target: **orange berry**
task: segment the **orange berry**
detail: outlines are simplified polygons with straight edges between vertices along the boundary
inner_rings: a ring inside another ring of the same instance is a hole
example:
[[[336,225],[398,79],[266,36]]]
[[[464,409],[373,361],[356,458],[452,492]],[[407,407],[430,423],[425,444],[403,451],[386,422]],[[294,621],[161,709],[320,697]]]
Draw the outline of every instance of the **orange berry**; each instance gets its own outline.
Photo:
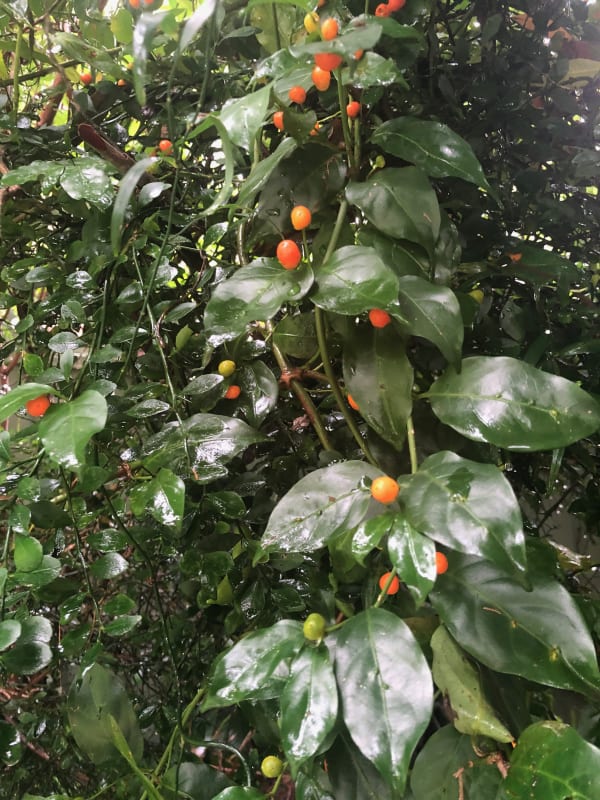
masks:
[[[310,132],[310,136],[317,136],[321,128],[321,124],[318,122],[316,122],[314,127],[313,128]]]
[[[371,494],[374,499],[384,504],[390,504],[396,499],[400,491],[400,488],[397,482],[392,478],[388,476],[381,476],[374,479],[371,485]]]
[[[282,241],[277,245],[276,256],[283,267],[288,270],[295,269],[301,261],[301,253],[296,243],[293,240],[287,239]]]
[[[318,66],[315,66],[312,71],[311,77],[314,84],[319,91],[325,91],[329,88],[331,80],[331,74],[329,71],[325,70]]]
[[[436,561],[436,570],[438,575],[444,574],[448,569],[448,560],[446,556],[441,551],[436,551],[435,555]]]
[[[519,262],[522,258],[522,253],[510,253],[509,256],[510,260],[514,263]]]
[[[386,4],[382,3],[376,7],[375,12],[376,17],[388,17],[391,12],[390,7]]]
[[[317,8],[318,6],[320,8],[324,6],[326,2],[326,0],[318,0],[317,4]]]
[[[119,87],[123,87],[127,85],[127,81],[124,79],[120,79],[116,82]]]
[[[42,395],[27,402],[25,405],[27,412],[30,416],[39,417],[43,416],[51,405],[50,401],[47,395]]]
[[[373,327],[380,328],[384,328],[391,322],[391,318],[389,314],[385,311],[381,309],[371,309],[368,314],[369,319]]]
[[[390,595],[396,594],[400,588],[400,582],[397,576],[394,575],[387,589],[387,594]],[[381,591],[383,591],[390,578],[392,574],[391,572],[385,572],[379,579],[379,587]]]
[[[364,50],[360,49],[356,51],[355,51],[353,55],[353,58],[356,60],[360,60],[364,54]]]
[[[298,231],[305,229],[310,225],[312,218],[311,212],[306,206],[298,205],[293,208],[290,215],[293,228]]]
[[[173,146],[171,141],[167,139],[164,139],[159,142],[158,147],[161,153],[167,155],[171,154],[173,150]]]
[[[356,411],[359,411],[359,407],[355,400],[354,399],[351,394],[347,394],[347,400],[350,407]]]
[[[340,66],[343,60],[342,56],[332,53],[321,53],[315,54],[314,58],[315,64],[323,70],[330,71],[334,70]]]
[[[356,118],[360,113],[361,108],[361,104],[357,101],[351,101],[346,107],[347,116],[351,118]]]
[[[400,10],[406,5],[406,0],[388,0],[387,4],[390,12],[395,12]]]
[[[331,40],[337,37],[339,32],[339,26],[337,20],[334,18],[328,18],[322,23],[321,28],[321,38],[324,40]]]
[[[301,104],[305,102],[306,98],[306,92],[302,86],[295,86],[290,89],[288,94],[290,101],[296,103]]]
[[[240,396],[241,392],[240,386],[234,384],[229,386],[224,395],[225,399],[236,399]]]
[[[278,111],[273,114],[272,122],[278,130],[283,131],[284,129],[283,111]]]
[[[80,74],[80,78],[81,82],[86,86],[90,85],[93,81],[93,78],[90,72],[85,72]]]
[[[140,0],[129,0],[129,4],[132,8],[137,9],[139,9],[140,5]]]

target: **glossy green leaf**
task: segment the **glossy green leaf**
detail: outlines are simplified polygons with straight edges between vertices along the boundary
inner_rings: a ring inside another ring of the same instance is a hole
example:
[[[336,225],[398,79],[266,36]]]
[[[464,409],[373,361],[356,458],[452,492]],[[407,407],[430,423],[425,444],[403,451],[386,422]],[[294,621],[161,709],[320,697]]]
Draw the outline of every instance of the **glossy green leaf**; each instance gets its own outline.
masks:
[[[417,757],[411,775],[410,784],[415,800],[456,800],[460,797],[461,785],[463,791],[462,800],[497,800],[497,793],[502,781],[502,776],[496,765],[490,764],[486,759],[476,754],[471,737],[458,733],[453,726],[448,725],[433,733]]]
[[[147,61],[153,38],[166,14],[141,13],[137,19],[133,33],[132,47],[133,57],[133,72],[135,95],[140,106],[144,106],[146,102],[146,91],[145,86]]]
[[[517,240],[510,241],[510,253],[520,258],[511,259],[510,264],[502,269],[504,273],[526,280],[536,286],[543,286],[553,282],[568,283],[577,282],[581,275],[580,270],[573,262],[553,251]]]
[[[499,800],[521,800],[524,796],[531,800],[596,800],[600,795],[600,749],[588,742],[571,726],[557,721],[542,721],[529,726],[520,736],[518,745],[513,754],[507,779],[503,784]]]
[[[419,167],[428,175],[436,178],[449,176],[458,177],[487,189],[489,187],[482,168],[471,147],[465,140],[442,123],[417,119],[412,117],[398,117],[387,121],[378,127],[370,140],[385,151]]]
[[[120,637],[129,633],[141,623],[142,619],[141,615],[123,615],[109,622],[103,626],[103,630],[107,635],[115,637]]]
[[[89,568],[90,573],[99,580],[107,580],[115,577],[123,573],[128,567],[128,563],[125,558],[118,553],[114,552],[108,552],[93,562]]]
[[[279,392],[278,382],[270,369],[264,362],[258,360],[249,365],[242,367],[236,375],[236,380],[239,375],[239,384],[242,390],[238,405],[248,423],[258,429],[262,423],[276,408]]]
[[[212,16],[217,7],[217,0],[202,0],[201,4],[194,12],[191,17],[187,19],[182,31],[178,46],[178,55],[184,51],[193,40],[198,33],[209,20]]]
[[[245,96],[227,101],[220,112],[221,121],[228,131],[231,141],[237,146],[247,151],[251,150],[257,134],[263,124],[270,102],[271,86],[265,86],[260,89]]]
[[[358,526],[354,532],[352,539],[351,549],[353,554],[360,564],[364,564],[364,560],[374,548],[378,547],[381,541],[392,529],[396,520],[397,514],[393,513],[385,513],[374,517],[367,519]]]
[[[406,424],[412,408],[413,369],[407,357],[403,338],[389,325],[381,330],[368,325],[354,327],[344,339],[343,368],[345,386],[359,407],[360,413],[371,427],[383,438],[398,450],[402,448],[406,435]]]
[[[261,542],[263,549],[270,548],[290,552],[311,552],[321,547],[336,536],[360,524],[368,513],[372,501],[369,491],[361,484],[365,478],[375,478],[383,473],[366,463],[358,461],[347,461],[316,470],[300,479],[273,509]]]
[[[67,712],[72,734],[78,746],[94,763],[101,764],[119,757],[113,739],[109,718],[112,716],[117,723],[136,761],[141,759],[144,744],[137,719],[130,700],[120,681],[114,673],[107,668],[96,663],[86,669],[81,678],[74,681],[67,699]]]
[[[48,644],[44,642],[34,641],[22,644],[18,643],[11,649],[6,651],[0,655],[0,663],[7,672],[19,675],[31,675],[36,673],[45,668],[52,661],[52,652]]]
[[[252,787],[234,786],[236,787],[228,787],[213,798],[212,800],[264,800],[265,796],[258,790]]]
[[[227,129],[216,115],[207,115],[204,120],[191,131],[186,137],[187,140],[191,140],[196,137],[204,134],[206,130],[215,127],[219,138],[219,145],[225,158],[225,172],[221,187],[214,197],[213,201],[199,213],[202,218],[210,215],[227,203],[233,189],[234,159],[233,147],[228,134]]]
[[[148,169],[156,162],[156,158],[144,158],[134,164],[122,178],[120,184],[118,193],[114,203],[113,211],[111,219],[111,241],[113,252],[116,256],[120,248],[123,228],[126,212],[134,192],[139,182]]]
[[[394,800],[399,795],[390,788],[374,766],[370,759],[366,758],[356,746],[348,734],[344,731],[336,740],[327,755],[328,775],[332,788],[332,795],[335,800]],[[309,800],[330,800],[326,795]]]
[[[52,582],[59,576],[61,569],[61,565],[59,560],[49,555],[43,555],[40,565],[33,570],[25,572],[15,572],[13,576],[15,581],[19,584],[36,588],[42,587]]]
[[[308,359],[315,354],[318,347],[313,313],[302,313],[297,315],[284,317],[276,326],[273,338],[275,345],[286,355],[304,359]]]
[[[21,409],[27,402],[36,398],[42,395],[55,395],[59,393],[51,387],[44,384],[32,383],[26,383],[15,387],[9,392],[0,397],[0,422],[4,421]]]
[[[297,145],[294,139],[286,137],[268,157],[257,163],[253,166],[248,176],[241,187],[238,199],[238,204],[244,208],[250,205],[259,191],[263,188],[272,172],[282,160],[291,155],[296,149]]]
[[[335,800],[331,792],[329,785],[329,765],[327,773],[313,766],[309,775],[301,771],[297,776],[294,783],[295,793],[295,800]],[[343,796],[348,797],[345,793]],[[379,800],[384,800],[380,797]]]
[[[420,466],[418,472],[411,476],[404,476],[400,481],[402,492],[401,496],[408,520],[412,526],[433,539],[455,550],[485,557],[509,569],[525,570],[526,561],[525,545],[520,508],[510,483],[496,466],[472,461],[447,451],[442,451],[427,458]]]
[[[511,742],[514,737],[498,718],[496,713],[485,697],[478,672],[464,653],[457,645],[444,627],[440,625],[431,638],[431,645],[433,652],[432,672],[435,683],[448,699],[452,710],[452,722],[457,731],[472,736],[487,736],[499,742]]]
[[[43,192],[58,184],[72,198],[78,200],[85,200],[103,210],[107,209],[113,201],[113,191],[111,178],[106,169],[105,163],[99,158],[91,156],[85,156],[74,160],[54,161],[35,161],[12,170],[0,181],[0,185],[21,184],[40,180]]]
[[[16,569],[23,572],[29,572],[38,568],[42,562],[43,554],[43,546],[35,537],[16,534],[15,539],[13,557]]]
[[[595,432],[600,426],[600,404],[576,384],[558,376],[547,373],[515,358],[475,356],[463,360],[460,375],[451,367],[432,386],[425,396],[429,397],[433,411],[440,420],[471,439],[518,451],[534,451],[564,447]]]
[[[526,589],[509,573],[502,570],[495,564],[469,556],[449,553],[449,570],[438,578],[430,598],[452,637],[470,654],[494,670],[518,675],[543,684],[600,697],[600,678],[593,641],[579,608],[567,590],[552,577],[531,575],[531,591]]]
[[[285,270],[275,259],[261,259],[239,269],[228,279],[218,284],[207,305],[205,316],[205,324],[212,345],[216,346],[245,332],[247,325],[256,320],[267,320],[274,316],[285,302],[295,302],[301,299],[312,286],[313,276],[311,268],[307,265],[300,265],[296,270]]]
[[[23,745],[21,741],[21,735],[15,726],[3,720],[0,720],[0,761],[9,767],[13,766],[19,762],[23,754]],[[46,798],[32,798],[32,800],[46,800]],[[26,796],[23,800],[27,800]]]
[[[323,263],[318,269],[316,290],[311,296],[312,301],[318,306],[326,310],[348,315],[357,315],[375,308],[385,308],[397,299],[398,291],[398,280],[394,272],[384,263],[375,250],[371,248],[349,245],[336,250],[327,262]]]
[[[407,84],[401,70],[395,60],[391,58],[385,58],[376,52],[366,52],[352,70],[344,69],[342,73],[342,83],[350,84],[357,89],[367,89],[371,87],[386,86],[397,84],[406,88]]]
[[[17,641],[21,633],[21,624],[18,620],[12,619],[7,619],[0,622],[0,652],[5,650]]]
[[[415,167],[387,168],[379,171],[362,183],[350,183],[346,190],[346,196],[349,202],[359,207],[372,225],[381,232],[397,239],[406,239],[421,245],[431,256],[440,230],[440,211],[436,195],[425,175]]]
[[[433,585],[436,579],[435,548],[432,540],[415,530],[402,515],[395,515],[389,533],[387,545],[390,561],[397,571],[400,579],[407,587],[417,606],[422,604]]]
[[[398,309],[400,313],[399,323],[407,322],[407,329],[410,334],[424,338],[436,345],[449,362],[455,366],[460,364],[464,330],[462,316],[457,298],[453,291],[446,287],[437,285],[418,277],[408,276],[399,279]],[[392,316],[396,315],[393,308],[389,308]]]
[[[393,239],[372,228],[365,228],[359,232],[358,239],[359,243],[375,248],[382,259],[401,278],[411,275],[427,279],[430,271],[430,264],[424,251],[418,246],[405,241]]]
[[[185,486],[183,480],[168,469],[162,467],[158,473],[149,483],[148,503],[147,508],[150,514],[160,523],[173,528],[177,531],[181,530],[185,501]]]
[[[239,641],[231,648],[218,656],[212,666],[208,681],[207,693],[202,706],[203,710],[227,706],[249,699],[266,699],[279,696],[289,677],[291,662],[305,643],[301,623],[291,620],[281,620],[270,627],[255,631]]]
[[[107,404],[105,398],[94,390],[86,390],[79,396],[67,403],[58,405],[44,416],[39,425],[39,433],[48,456],[63,467],[74,469],[83,465],[85,458],[85,452],[88,442],[94,434],[104,429],[107,416]]]
[[[168,412],[171,409],[169,403],[156,399],[149,398],[136,404],[127,410],[127,415],[138,419],[142,419],[154,416]]]
[[[430,719],[433,697],[433,689],[429,667],[409,628],[400,618],[382,608],[373,608],[359,613],[348,620],[336,635],[335,667],[342,704],[343,718],[354,741],[361,751],[376,767],[388,785],[400,796],[404,790],[411,755]]]
[[[336,723],[338,711],[338,696],[336,682],[328,651],[324,644],[317,647],[305,647],[294,660],[291,667],[290,676],[283,690],[280,701],[281,715],[280,729],[283,749],[292,769],[292,776],[295,777],[299,766],[316,754]]]

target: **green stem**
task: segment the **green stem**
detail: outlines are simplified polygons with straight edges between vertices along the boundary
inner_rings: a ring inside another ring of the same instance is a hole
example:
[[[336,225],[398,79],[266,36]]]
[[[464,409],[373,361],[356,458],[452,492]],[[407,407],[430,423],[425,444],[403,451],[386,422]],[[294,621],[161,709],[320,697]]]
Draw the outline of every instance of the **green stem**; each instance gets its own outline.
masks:
[[[388,590],[393,580],[396,576],[397,572],[396,568],[393,568],[389,575],[387,580],[385,584],[381,590],[373,607],[376,608],[380,607],[386,598]]]
[[[412,416],[409,416],[407,423],[407,435],[412,475],[418,471],[418,465],[416,445],[414,425]]]
[[[271,4],[274,27],[275,39],[276,45],[276,49],[279,50],[281,49],[281,42],[278,21],[277,11],[275,2]]]
[[[338,67],[334,72],[337,84],[338,95],[338,99],[341,115],[341,120],[344,139],[349,168],[351,177],[353,177],[355,172],[354,150],[353,150],[346,108],[346,103],[344,95],[344,89],[341,78],[341,67]]]
[[[13,119],[15,127],[16,127],[18,120],[18,111],[20,96],[19,76],[23,27],[20,23],[17,29],[17,33],[14,53],[13,70],[13,95],[12,100],[13,106],[12,110],[13,114]]]

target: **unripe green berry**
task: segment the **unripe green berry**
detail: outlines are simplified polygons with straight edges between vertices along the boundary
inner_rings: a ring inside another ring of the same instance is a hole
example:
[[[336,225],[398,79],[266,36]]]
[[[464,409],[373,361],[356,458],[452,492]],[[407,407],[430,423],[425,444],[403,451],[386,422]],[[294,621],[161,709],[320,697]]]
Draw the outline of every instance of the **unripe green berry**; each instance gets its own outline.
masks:
[[[311,613],[306,619],[303,626],[303,633],[306,638],[311,641],[320,641],[325,634],[326,628],[326,621],[322,615],[318,613]]]
[[[264,758],[261,764],[261,770],[264,776],[268,778],[277,778],[283,770],[283,761],[276,756],[271,755]]]

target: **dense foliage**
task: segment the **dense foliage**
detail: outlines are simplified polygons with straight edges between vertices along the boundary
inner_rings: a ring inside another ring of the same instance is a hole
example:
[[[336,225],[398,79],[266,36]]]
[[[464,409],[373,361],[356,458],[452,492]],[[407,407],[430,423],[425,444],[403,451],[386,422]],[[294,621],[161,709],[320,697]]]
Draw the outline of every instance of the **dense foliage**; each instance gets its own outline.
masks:
[[[0,314],[2,381],[0,451],[0,796],[8,798],[140,798],[350,800],[596,800],[600,795],[600,603],[594,558],[555,537],[556,511],[579,515],[592,545],[600,534],[600,409],[598,149],[599,10],[594,2],[419,0],[377,2],[282,0],[273,3],[175,0],[1,0],[0,7]]]

